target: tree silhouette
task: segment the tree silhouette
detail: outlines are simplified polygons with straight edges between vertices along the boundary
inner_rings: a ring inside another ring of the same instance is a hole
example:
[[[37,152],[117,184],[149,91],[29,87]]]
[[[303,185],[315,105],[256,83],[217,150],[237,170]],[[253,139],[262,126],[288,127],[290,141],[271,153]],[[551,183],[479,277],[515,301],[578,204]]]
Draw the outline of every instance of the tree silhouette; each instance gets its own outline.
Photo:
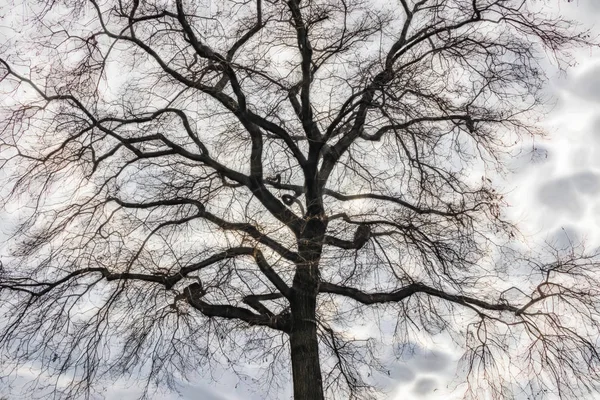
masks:
[[[55,397],[89,396],[103,380],[143,375],[147,386],[176,386],[176,381],[219,362],[256,361],[261,384],[276,396],[291,367],[296,400],[369,397],[378,391],[372,376],[380,366],[373,338],[363,342],[352,332],[353,325],[375,314],[397,318],[394,341],[401,346],[416,336],[448,332],[465,348],[463,360],[467,397],[504,399],[522,395],[574,398],[583,390],[595,389],[600,365],[597,349],[600,313],[596,257],[573,250],[548,261],[522,255],[516,249],[518,231],[503,215],[504,197],[495,191],[490,178],[502,173],[515,143],[542,133],[535,126],[546,78],[539,62],[549,54],[565,67],[569,48],[591,44],[588,36],[546,13],[543,0],[531,5],[522,0],[400,0],[395,3],[356,0],[154,1],[125,0],[43,1],[32,4],[28,19],[15,24],[25,33],[11,36],[0,50],[1,89],[5,98],[0,125],[5,209],[18,210],[18,223],[6,244],[0,286],[4,314],[0,337],[6,366],[34,363],[46,375],[55,376]]]

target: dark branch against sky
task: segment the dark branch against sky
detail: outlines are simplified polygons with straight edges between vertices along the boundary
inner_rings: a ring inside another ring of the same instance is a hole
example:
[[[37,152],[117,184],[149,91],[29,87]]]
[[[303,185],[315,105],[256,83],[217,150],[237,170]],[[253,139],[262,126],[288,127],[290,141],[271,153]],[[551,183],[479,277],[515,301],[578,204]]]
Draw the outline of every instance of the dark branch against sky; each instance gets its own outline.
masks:
[[[543,131],[535,122],[548,102],[543,61],[549,54],[563,69],[575,60],[565,51],[590,45],[593,39],[564,20],[541,14],[539,6],[510,0],[401,1],[393,6],[377,2],[211,2],[178,1],[166,4],[146,2],[39,2],[25,23],[27,35],[9,37],[0,49],[1,90],[9,100],[4,104],[0,146],[6,205],[19,203],[19,220],[4,248],[0,290],[7,312],[0,338],[6,358],[21,363],[34,362],[42,372],[71,381],[67,388],[57,380],[50,388],[58,395],[85,396],[96,382],[133,374],[145,378],[146,388],[175,386],[175,381],[235,360],[263,359],[258,385],[277,397],[286,385],[291,354],[296,397],[302,375],[313,370],[308,362],[316,356],[327,395],[368,396],[385,370],[370,338],[364,342],[353,335],[353,327],[376,315],[393,315],[397,325],[389,340],[409,346],[414,340],[444,332],[463,345],[466,393],[475,397],[480,389],[501,399],[522,389],[539,397],[560,388],[567,397],[592,386],[599,361],[594,336],[598,332],[597,265],[595,256],[575,246],[546,260],[517,251],[523,237],[505,214],[506,200],[494,185],[507,172],[516,144],[540,140]],[[528,348],[525,355],[513,350],[517,343]]]

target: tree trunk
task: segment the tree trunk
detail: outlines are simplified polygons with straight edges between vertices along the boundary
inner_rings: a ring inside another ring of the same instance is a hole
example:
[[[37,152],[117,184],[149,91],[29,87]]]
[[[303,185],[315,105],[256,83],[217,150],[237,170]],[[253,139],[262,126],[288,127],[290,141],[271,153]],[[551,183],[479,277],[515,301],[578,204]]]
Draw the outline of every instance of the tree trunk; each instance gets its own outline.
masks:
[[[316,306],[320,280],[319,263],[323,244],[323,238],[326,228],[323,218],[308,218],[308,219],[299,238],[298,245],[299,255],[303,261],[297,265],[292,287],[290,299],[291,317],[292,321],[290,339],[294,395],[294,400],[324,400],[319,354],[316,317]]]
[[[321,372],[320,365],[316,322],[315,318],[316,296],[306,292],[294,290],[293,298],[291,306],[292,318],[292,329],[290,335],[290,340],[292,367],[294,394],[294,400],[323,400],[324,398]]]

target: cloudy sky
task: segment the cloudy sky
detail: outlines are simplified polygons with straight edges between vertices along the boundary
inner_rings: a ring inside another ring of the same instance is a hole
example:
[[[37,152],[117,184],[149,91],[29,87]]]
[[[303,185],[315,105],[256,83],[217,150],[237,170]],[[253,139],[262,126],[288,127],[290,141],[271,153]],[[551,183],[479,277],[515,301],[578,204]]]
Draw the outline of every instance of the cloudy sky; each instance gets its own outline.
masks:
[[[574,53],[576,65],[563,74],[549,67],[550,91],[556,104],[543,122],[548,134],[547,138],[534,142],[525,142],[523,152],[511,164],[514,171],[503,185],[508,194],[511,215],[518,221],[523,233],[529,237],[531,242],[541,245],[546,242],[562,246],[583,241],[590,248],[600,245],[600,49],[586,49]],[[407,361],[405,368],[411,371],[411,378],[397,384],[393,399],[445,399],[458,397],[459,392],[454,392],[454,396],[449,396],[446,388],[453,379],[459,354],[449,343],[440,338],[440,345],[426,355],[426,363],[421,362],[417,357]],[[552,0],[551,5],[563,15],[599,32],[599,27],[594,26],[600,19],[600,0]]]
[[[557,103],[544,122],[549,135],[547,139],[533,143],[526,143],[522,155],[514,160],[514,174],[509,177],[504,185],[509,194],[510,212],[519,221],[524,233],[537,242],[547,241],[560,244],[585,240],[589,247],[600,244],[600,49],[586,49],[576,53],[577,64],[565,74],[560,74],[550,68],[551,82],[550,89]],[[390,399],[450,399],[447,387],[453,379],[459,354],[446,338],[439,337],[426,348],[421,346],[413,357],[391,369],[385,385],[390,388]],[[184,399],[223,400],[260,399],[260,395],[249,393],[250,386],[224,371],[217,371],[218,382],[212,383],[207,379],[183,386],[181,394]],[[600,19],[600,0],[552,0],[552,6],[566,16],[590,27]],[[105,394],[107,399],[120,399],[135,398],[140,389],[122,384],[109,389]],[[16,382],[17,386],[32,377],[36,370],[23,368],[21,372],[21,380]],[[176,395],[160,395],[159,398],[170,399],[182,398]]]
[[[599,219],[600,215],[600,174],[600,49],[586,49],[575,53],[576,65],[563,74],[552,71],[550,89],[557,103],[544,122],[548,135],[547,139],[533,143],[524,143],[531,153],[525,153],[515,164],[517,172],[510,177],[508,189],[513,191],[510,198],[513,210],[525,230],[539,239],[562,241],[566,233],[573,241],[584,240],[591,246],[600,239]],[[576,0],[569,2],[557,0],[555,6],[568,17],[590,27],[600,18],[600,2],[595,0]]]
[[[573,54],[577,64],[564,73],[560,73],[550,65],[549,72],[551,80],[549,89],[556,104],[543,122],[549,135],[546,139],[533,142],[525,142],[523,152],[516,158],[511,166],[514,172],[503,185],[505,190],[509,193],[510,213],[517,219],[524,234],[530,237],[532,243],[542,244],[548,242],[561,246],[573,242],[585,241],[589,248],[600,245],[600,48],[580,50]],[[422,345],[412,357],[407,358],[405,364],[398,364],[390,370],[390,375],[383,384],[389,388],[390,400],[441,399],[459,398],[460,391],[451,391],[460,354],[447,338],[440,337],[426,345]],[[223,379],[216,383],[202,383],[184,386],[182,393],[184,399],[237,400],[261,397],[248,391],[250,387],[223,371]],[[564,16],[591,28],[600,20],[600,0],[552,0],[551,5]],[[114,389],[114,397],[126,397],[126,393],[134,395],[135,389]]]

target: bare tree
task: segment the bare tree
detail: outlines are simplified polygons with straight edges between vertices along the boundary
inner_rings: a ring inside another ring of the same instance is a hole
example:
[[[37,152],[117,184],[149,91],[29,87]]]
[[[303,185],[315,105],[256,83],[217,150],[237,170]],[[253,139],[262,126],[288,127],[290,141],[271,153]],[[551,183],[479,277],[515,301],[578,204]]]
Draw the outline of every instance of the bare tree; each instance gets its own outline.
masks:
[[[518,255],[516,228],[503,217],[504,200],[489,179],[505,171],[506,157],[519,140],[541,134],[535,126],[546,78],[539,62],[550,54],[562,66],[568,65],[570,47],[590,45],[590,37],[546,13],[544,0],[530,5],[523,0],[399,0],[394,3],[360,0],[151,1],[127,0],[43,1],[33,5],[27,20],[18,22],[26,34],[12,37],[2,46],[0,64],[4,101],[0,141],[7,208],[19,204],[19,224],[6,244],[0,281],[3,316],[0,338],[7,367],[34,361],[44,374],[69,380],[69,385],[53,387],[56,398],[88,397],[101,380],[144,375],[147,389],[156,384],[170,386],[215,362],[254,359],[262,372],[260,384],[274,392],[286,377],[289,354],[295,399],[358,398],[377,394],[371,375],[379,366],[373,338],[363,343],[351,332],[354,322],[378,314],[396,317],[395,342],[403,344],[416,335],[449,332],[463,347],[468,397],[505,399],[520,396],[573,398],[583,390],[595,390],[600,368],[597,347],[600,318],[598,267],[595,257],[573,251],[548,262]]]

